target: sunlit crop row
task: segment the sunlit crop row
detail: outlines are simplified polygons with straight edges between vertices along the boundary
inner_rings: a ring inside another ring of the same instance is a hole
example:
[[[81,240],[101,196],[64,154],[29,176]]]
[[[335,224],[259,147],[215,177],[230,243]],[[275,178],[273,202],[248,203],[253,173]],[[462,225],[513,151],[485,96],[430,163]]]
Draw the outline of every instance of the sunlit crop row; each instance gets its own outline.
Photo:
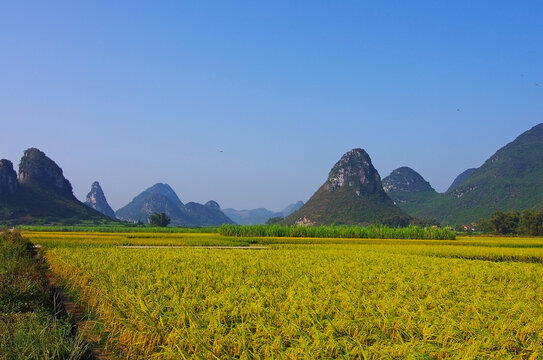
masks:
[[[274,245],[263,251],[182,248],[178,249],[129,249],[88,245],[75,247],[59,246],[49,247],[46,255],[53,273],[66,280],[105,323],[110,335],[110,343],[129,358],[150,358],[167,359],[190,358],[223,359],[228,357],[247,359],[270,358],[302,359],[317,358],[380,358],[536,359],[543,354],[543,269],[542,264],[503,259],[492,261],[469,260],[468,256],[471,250],[477,255],[522,257],[524,250],[531,256],[542,256],[540,248],[495,248],[488,245],[476,247],[417,243],[344,243],[336,244],[300,244]]]

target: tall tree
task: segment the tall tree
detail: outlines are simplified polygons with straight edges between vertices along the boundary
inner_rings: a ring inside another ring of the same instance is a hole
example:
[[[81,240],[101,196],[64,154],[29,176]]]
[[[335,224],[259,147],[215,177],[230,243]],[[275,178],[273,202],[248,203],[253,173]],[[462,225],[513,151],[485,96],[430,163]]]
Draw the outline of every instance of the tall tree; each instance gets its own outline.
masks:
[[[171,220],[166,213],[162,212],[163,213],[154,213],[149,216],[149,223],[153,226],[161,227],[165,227],[169,224]]]

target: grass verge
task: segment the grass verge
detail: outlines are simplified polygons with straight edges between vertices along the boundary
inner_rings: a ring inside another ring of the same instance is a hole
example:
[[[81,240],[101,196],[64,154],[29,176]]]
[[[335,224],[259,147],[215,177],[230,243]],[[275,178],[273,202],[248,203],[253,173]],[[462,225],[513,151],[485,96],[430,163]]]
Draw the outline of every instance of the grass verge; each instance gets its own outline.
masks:
[[[84,341],[76,335],[70,320],[56,303],[53,292],[49,288],[44,269],[36,259],[32,244],[17,231],[10,232],[5,230],[0,233],[0,360],[23,359],[90,359],[91,356]]]

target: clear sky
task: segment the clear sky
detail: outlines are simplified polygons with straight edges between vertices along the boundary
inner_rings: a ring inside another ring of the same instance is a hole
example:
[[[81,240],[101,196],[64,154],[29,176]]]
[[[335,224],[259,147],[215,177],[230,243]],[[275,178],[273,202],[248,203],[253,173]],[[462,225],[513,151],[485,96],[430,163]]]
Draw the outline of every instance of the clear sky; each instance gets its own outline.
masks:
[[[401,165],[414,168],[439,191],[444,191],[462,170],[479,166],[499,148],[543,120],[543,1],[192,1],[3,1],[0,6],[0,158],[10,159],[17,166],[24,149],[37,146],[62,167],[78,198],[83,200],[93,181],[99,180],[113,209],[123,207],[137,194],[158,181],[170,184],[183,202],[215,200],[223,207],[280,209],[297,200],[307,200],[326,179],[329,170],[344,152],[356,147],[365,148],[382,178]]]

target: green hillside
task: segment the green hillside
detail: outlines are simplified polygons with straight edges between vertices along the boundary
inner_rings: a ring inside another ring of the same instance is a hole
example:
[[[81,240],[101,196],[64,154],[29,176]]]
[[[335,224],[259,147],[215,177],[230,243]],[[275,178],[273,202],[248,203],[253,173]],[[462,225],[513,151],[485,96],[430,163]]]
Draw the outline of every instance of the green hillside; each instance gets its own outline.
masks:
[[[449,187],[446,192],[450,192],[452,191],[463,184],[476,169],[477,168],[470,168],[458,175]]]
[[[522,210],[531,208],[542,209],[543,201],[543,124],[539,124],[519,136],[512,142],[500,149],[481,166],[472,172],[466,180],[459,186],[447,193],[430,195],[410,194],[410,200],[398,205],[412,216],[419,217],[434,217],[446,224],[465,224],[484,218],[488,218],[493,212],[498,211]]]

